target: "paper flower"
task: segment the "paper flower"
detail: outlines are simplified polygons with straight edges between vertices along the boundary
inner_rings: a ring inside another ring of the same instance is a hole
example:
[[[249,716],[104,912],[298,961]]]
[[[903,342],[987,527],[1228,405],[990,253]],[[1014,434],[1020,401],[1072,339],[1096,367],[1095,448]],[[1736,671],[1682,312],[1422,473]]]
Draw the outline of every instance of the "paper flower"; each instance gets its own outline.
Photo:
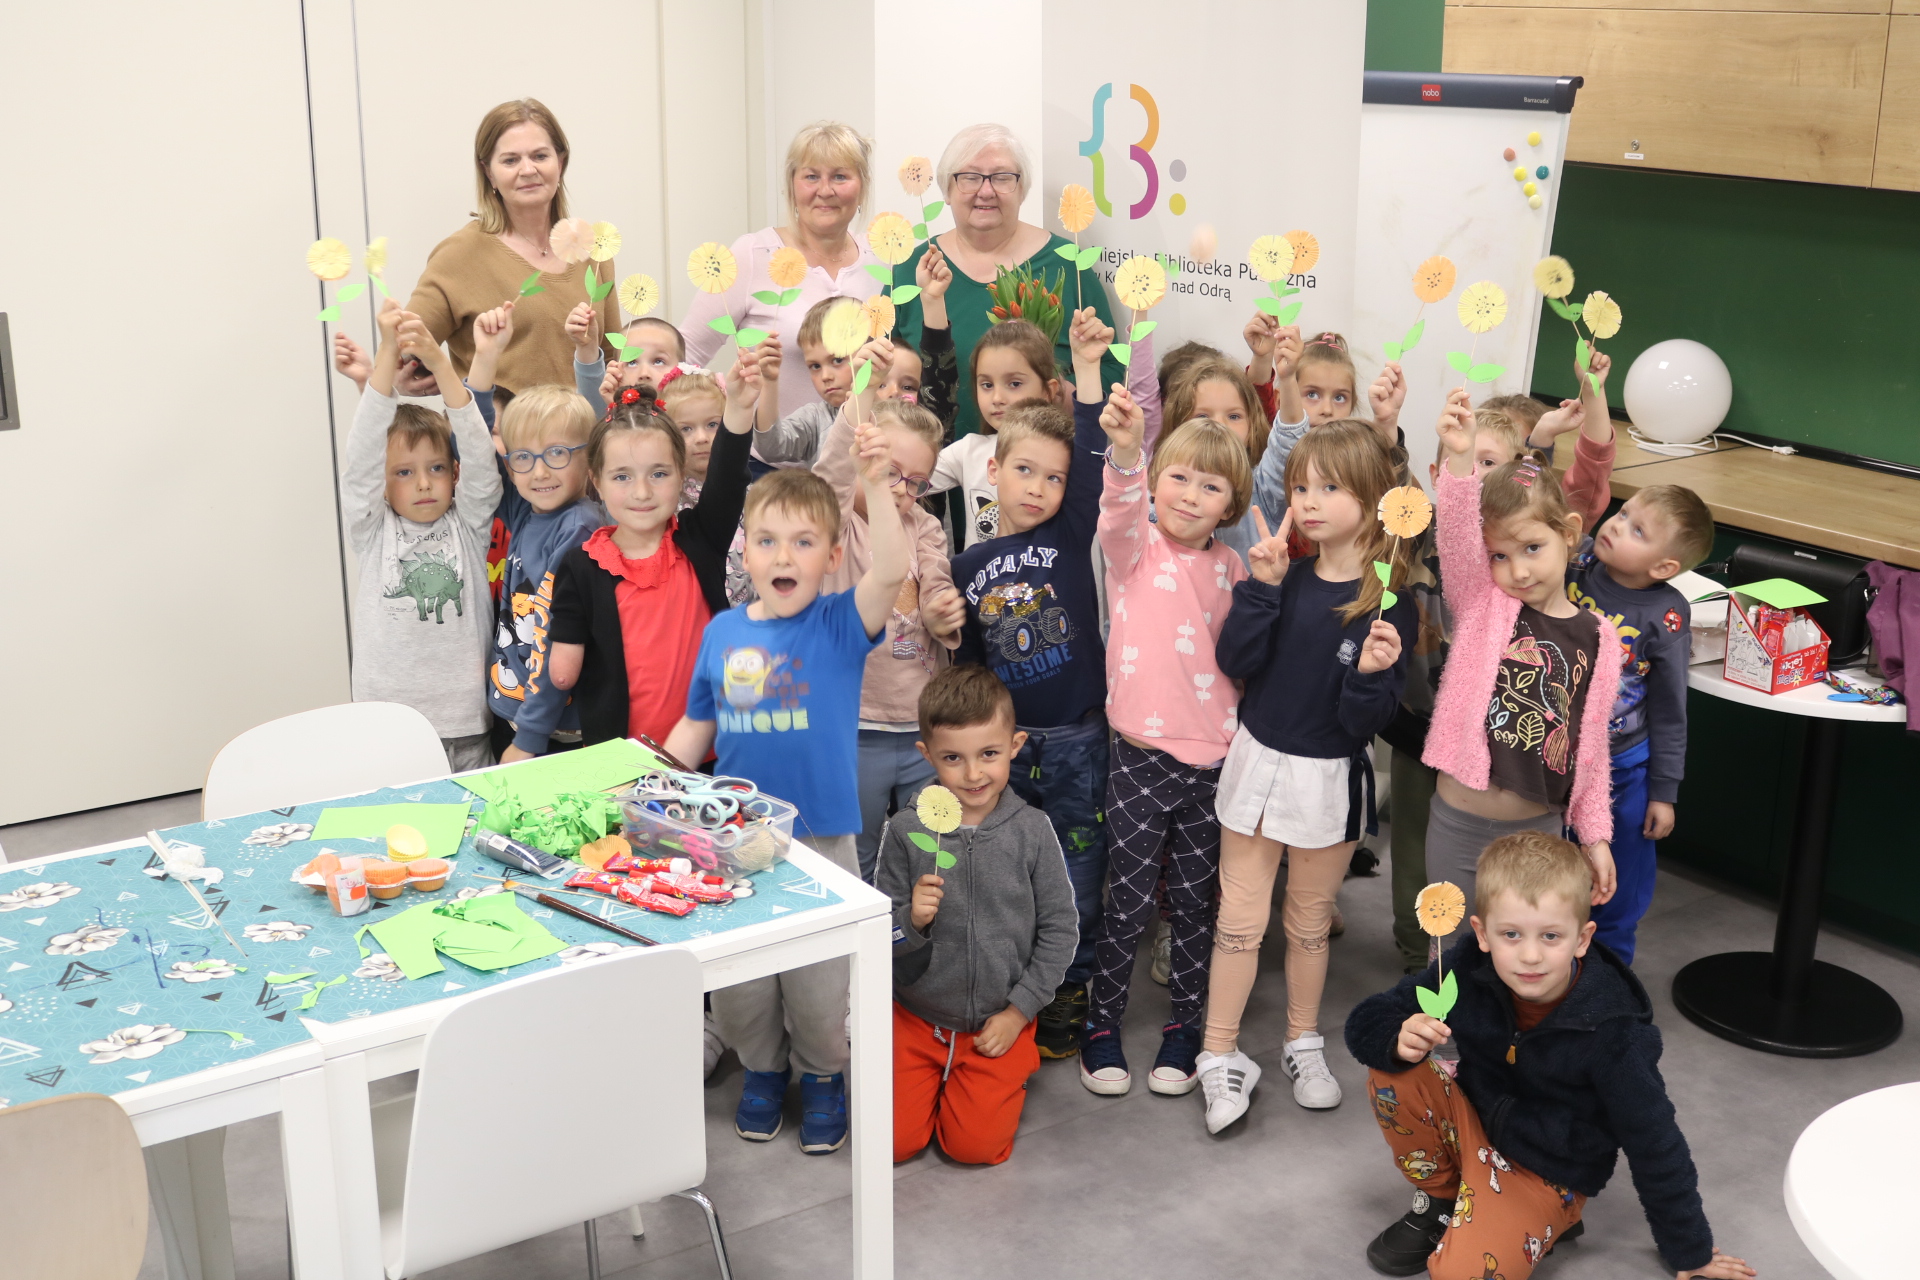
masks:
[[[1424,303],[1437,303],[1450,294],[1456,281],[1456,269],[1451,260],[1443,256],[1436,255],[1422,262],[1413,273],[1413,288],[1418,299]]]
[[[790,247],[782,247],[771,255],[768,265],[768,272],[772,283],[783,289],[792,288],[801,284],[807,274],[808,266],[805,256],[800,250]]]
[[[618,295],[621,306],[630,314],[637,317],[650,313],[658,304],[660,297],[659,285],[652,277],[643,273],[634,273],[620,283]]]
[[[615,256],[621,247],[622,240],[618,229],[608,221],[592,223],[593,242],[588,256],[595,262],[607,261]]]
[[[572,264],[587,260],[595,248],[596,238],[594,225],[581,218],[571,218],[556,222],[550,232],[550,245],[553,253],[565,263]]]
[[[385,236],[375,239],[366,246],[364,257],[365,269],[369,275],[381,275],[386,268],[388,255],[388,242]]]
[[[52,955],[74,955],[102,951],[112,947],[129,931],[124,928],[110,928],[97,924],[85,924],[72,932],[55,935],[48,940],[44,953]]]
[[[243,935],[251,941],[268,942],[299,941],[315,926],[311,924],[280,920],[245,925]]]
[[[932,162],[925,156],[910,156],[899,166],[898,175],[900,183],[909,194],[920,196],[928,189],[934,176]]]
[[[1092,194],[1084,185],[1068,184],[1062,190],[1058,211],[1059,220],[1070,234],[1076,236],[1090,226],[1097,211]]]
[[[1218,242],[1216,230],[1211,224],[1203,223],[1196,227],[1189,245],[1189,254],[1196,262],[1207,263],[1212,262],[1217,254]]]
[[[882,261],[895,266],[905,262],[911,255],[916,244],[911,223],[899,213],[882,212],[873,219],[868,231],[868,243],[875,255]]]
[[[1302,230],[1288,232],[1286,238],[1293,250],[1292,271],[1297,273],[1310,271],[1317,262],[1320,255],[1320,247],[1316,238],[1309,232]]]
[[[1422,489],[1417,484],[1393,488],[1383,495],[1378,507],[1379,517],[1387,533],[1395,537],[1411,539],[1420,536],[1428,527],[1433,517],[1433,507]]]
[[[352,976],[392,982],[397,982],[405,976],[403,972],[387,953],[377,952],[368,956],[354,972]]]
[[[1149,309],[1163,299],[1167,290],[1167,278],[1164,268],[1153,258],[1136,255],[1123,262],[1114,277],[1115,291],[1121,302],[1133,310],[1140,311]]]
[[[1250,265],[1259,279],[1269,282],[1283,278],[1292,270],[1294,255],[1293,244],[1283,236],[1266,235],[1259,238],[1253,243],[1249,252]]]
[[[883,293],[868,298],[862,306],[866,316],[868,336],[875,338],[883,337],[892,331],[895,325],[896,311],[895,305],[887,295]]]
[[[317,240],[307,249],[306,260],[309,269],[315,276],[324,281],[338,280],[345,277],[351,269],[351,255],[346,245],[337,239],[329,237]]]
[[[1574,284],[1574,271],[1566,260],[1556,255],[1551,255],[1540,260],[1533,269],[1533,282],[1543,296],[1555,299],[1565,298],[1571,291]]]
[[[916,813],[922,824],[929,830],[939,834],[948,834],[958,829],[962,819],[962,810],[957,797],[947,788],[936,784],[925,787],[920,793],[916,802]]]
[[[100,1065],[125,1060],[138,1060],[156,1055],[167,1046],[182,1041],[187,1033],[168,1024],[141,1024],[113,1031],[106,1038],[78,1045],[79,1051],[94,1055],[88,1059],[91,1064]]]
[[[1423,931],[1434,937],[1443,937],[1453,932],[1464,919],[1466,908],[1464,892],[1451,882],[1442,881],[1427,885],[1416,897],[1415,906],[1416,917]]]
[[[238,968],[224,959],[174,962],[167,971],[162,974],[162,978],[190,983],[201,983],[213,980],[233,977],[239,972]]]
[[[1457,306],[1457,313],[1461,323],[1471,333],[1478,335],[1489,332],[1503,321],[1507,312],[1507,297],[1499,285],[1490,281],[1480,281],[1464,290]]]
[[[692,283],[703,292],[714,294],[723,293],[732,286],[737,276],[737,262],[728,247],[712,242],[705,242],[695,248],[688,258],[687,273]]]
[[[1609,339],[1617,334],[1623,321],[1619,304],[1603,291],[1592,291],[1582,305],[1581,317],[1595,339]]]
[[[867,314],[859,303],[848,298],[829,310],[823,321],[822,340],[830,354],[844,358],[853,356],[868,338]]]
[[[35,909],[52,906],[61,900],[81,892],[80,887],[66,882],[40,882],[25,885],[15,890],[0,895],[0,913],[27,909]]]

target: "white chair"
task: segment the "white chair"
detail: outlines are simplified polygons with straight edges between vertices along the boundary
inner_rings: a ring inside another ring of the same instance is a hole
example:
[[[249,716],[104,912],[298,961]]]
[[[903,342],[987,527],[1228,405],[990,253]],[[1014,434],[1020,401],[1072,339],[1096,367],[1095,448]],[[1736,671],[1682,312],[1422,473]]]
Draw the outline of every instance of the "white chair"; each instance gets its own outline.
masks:
[[[426,717],[413,708],[394,703],[358,702],[315,709],[261,724],[231,739],[212,760],[203,791],[203,820],[213,820],[444,776],[449,765],[438,734]]]
[[[141,1269],[148,1225],[147,1182],[140,1144],[131,1120],[114,1099],[101,1094],[81,1093],[54,1097],[0,1110],[0,1243],[0,1273],[12,1280],[132,1280]]]
[[[711,1203],[697,1189],[706,1169],[703,1087],[702,984],[697,960],[685,950],[666,946],[621,952],[476,994],[447,1014],[427,1037],[414,1094],[375,1107],[375,1144],[384,1256],[388,1280],[399,1280],[584,1221],[590,1280],[601,1275],[593,1219],[672,1194],[692,1199],[705,1213],[722,1280],[731,1277],[719,1222]]]

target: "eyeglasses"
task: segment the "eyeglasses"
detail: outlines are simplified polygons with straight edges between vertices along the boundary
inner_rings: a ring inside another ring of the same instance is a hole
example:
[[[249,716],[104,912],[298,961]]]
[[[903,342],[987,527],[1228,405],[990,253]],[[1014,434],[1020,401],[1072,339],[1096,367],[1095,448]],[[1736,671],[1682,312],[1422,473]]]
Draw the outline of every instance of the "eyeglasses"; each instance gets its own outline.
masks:
[[[915,499],[924,496],[930,488],[930,478],[923,476],[907,476],[890,466],[886,473],[886,481],[889,487],[899,487],[904,485],[909,495]]]
[[[515,450],[506,455],[507,466],[514,472],[520,474],[530,473],[534,469],[535,461],[543,459],[551,470],[563,470],[570,464],[573,454],[586,447],[553,445],[538,453],[526,450]]]
[[[1008,193],[1017,190],[1022,175],[1016,172],[1001,172],[990,174],[984,174],[976,172],[956,172],[952,179],[958,192],[965,194],[977,192],[983,183],[990,182],[997,192]]]

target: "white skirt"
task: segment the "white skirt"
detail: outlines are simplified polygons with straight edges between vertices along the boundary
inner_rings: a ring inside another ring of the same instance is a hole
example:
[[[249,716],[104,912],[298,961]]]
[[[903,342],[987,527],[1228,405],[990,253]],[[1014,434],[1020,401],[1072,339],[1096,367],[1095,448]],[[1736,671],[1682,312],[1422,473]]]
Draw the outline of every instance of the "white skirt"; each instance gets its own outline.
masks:
[[[1276,752],[1259,743],[1243,725],[1237,730],[1222,767],[1216,802],[1216,813],[1221,825],[1240,834],[1261,835],[1276,842],[1308,849],[1329,847],[1347,841],[1351,807],[1350,760],[1300,757]]]

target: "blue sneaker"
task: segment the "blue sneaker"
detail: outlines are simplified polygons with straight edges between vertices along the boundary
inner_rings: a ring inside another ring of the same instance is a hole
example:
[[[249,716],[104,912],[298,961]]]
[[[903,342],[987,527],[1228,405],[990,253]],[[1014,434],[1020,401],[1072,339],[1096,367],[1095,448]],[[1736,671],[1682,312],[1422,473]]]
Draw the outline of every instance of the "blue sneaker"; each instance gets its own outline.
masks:
[[[1198,1084],[1197,1057],[1202,1045],[1202,1030],[1198,1025],[1173,1022],[1163,1027],[1162,1045],[1147,1081],[1150,1091],[1167,1095],[1184,1095],[1191,1092]]]
[[[749,1141],[764,1142],[772,1140],[782,1130],[784,1098],[791,1078],[791,1071],[763,1072],[748,1070],[744,1072],[743,1090],[735,1120],[736,1134]]]
[[[826,1154],[837,1150],[845,1144],[849,1133],[849,1125],[844,1072],[831,1075],[801,1075],[801,1117],[800,1134],[801,1150],[808,1154]]]
[[[1130,1090],[1131,1078],[1123,1051],[1118,1026],[1090,1023],[1086,1025],[1081,1044],[1081,1081],[1090,1092],[1103,1095],[1122,1095]]]

